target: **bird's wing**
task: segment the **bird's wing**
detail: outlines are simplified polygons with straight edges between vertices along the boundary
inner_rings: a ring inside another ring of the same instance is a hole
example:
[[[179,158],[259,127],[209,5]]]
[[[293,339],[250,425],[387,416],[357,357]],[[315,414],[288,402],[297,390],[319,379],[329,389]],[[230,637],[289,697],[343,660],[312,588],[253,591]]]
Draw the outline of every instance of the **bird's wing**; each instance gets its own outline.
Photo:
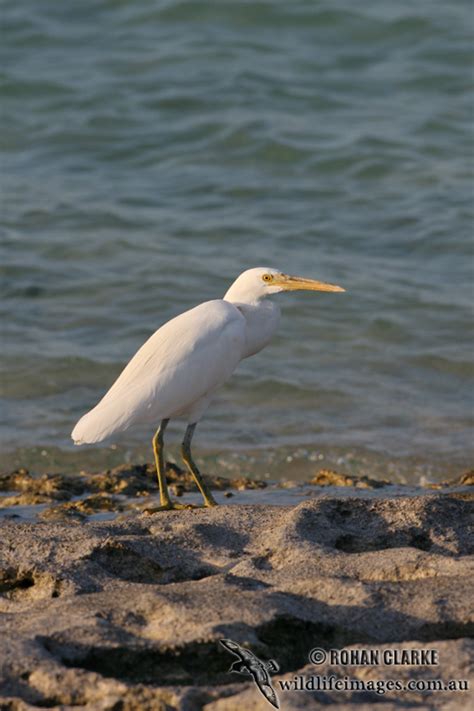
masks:
[[[262,664],[258,658],[249,650],[241,646],[237,643],[232,640],[228,639],[223,639],[219,641],[224,647],[230,651],[235,655],[242,661],[246,662],[249,669],[255,669],[259,666],[262,666]],[[267,674],[267,678],[269,678]]]
[[[264,696],[267,700],[271,704],[278,709],[280,708],[279,701],[278,697],[271,683],[265,684],[258,683],[259,689]]]
[[[176,317],[159,328],[138,351],[97,406],[80,420],[71,434],[76,443],[99,441],[138,422],[153,421],[158,425],[160,420],[184,410],[227,380],[241,359],[246,337],[246,322],[239,310],[231,304],[220,299],[204,303]]]
[[[242,652],[245,651],[240,646],[240,645],[232,640],[228,639],[221,639],[220,642],[226,649],[232,653],[237,656],[242,660],[244,659]]]
[[[249,650],[245,648],[241,648],[240,652],[243,660],[248,663],[248,664],[254,668],[258,665],[262,664],[261,663],[259,659]]]
[[[255,663],[250,666],[250,670],[256,684],[261,692],[265,697],[275,708],[279,708],[279,701],[275,691],[272,685],[267,665],[255,657]]]

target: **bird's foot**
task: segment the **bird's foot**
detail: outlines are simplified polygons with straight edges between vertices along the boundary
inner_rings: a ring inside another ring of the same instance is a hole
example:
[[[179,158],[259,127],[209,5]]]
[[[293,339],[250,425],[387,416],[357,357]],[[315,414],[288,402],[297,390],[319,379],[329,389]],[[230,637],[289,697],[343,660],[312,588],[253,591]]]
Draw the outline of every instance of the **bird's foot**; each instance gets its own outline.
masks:
[[[184,504],[178,503],[170,501],[157,507],[150,507],[143,510],[143,513],[148,515],[160,512],[174,510],[196,509],[201,508],[206,508],[216,506],[218,502],[212,501],[206,502],[203,504],[190,504],[192,503]]]
[[[149,507],[143,510],[143,513],[148,514],[152,514],[165,511],[176,510],[180,510],[193,507],[191,505],[179,504],[171,501],[156,507]]]

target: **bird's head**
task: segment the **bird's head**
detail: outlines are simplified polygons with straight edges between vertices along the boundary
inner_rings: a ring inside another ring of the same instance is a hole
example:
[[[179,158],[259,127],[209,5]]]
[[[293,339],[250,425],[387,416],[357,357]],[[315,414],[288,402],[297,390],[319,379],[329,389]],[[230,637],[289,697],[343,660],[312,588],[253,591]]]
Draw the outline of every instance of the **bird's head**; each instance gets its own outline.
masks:
[[[247,665],[245,661],[236,661],[232,663],[228,673],[245,673],[246,669],[247,669]]]
[[[303,277],[288,275],[274,268],[258,267],[243,272],[232,285],[224,297],[228,300],[236,302],[240,299],[244,301],[258,300],[270,295],[285,291],[305,290],[331,292],[344,292],[343,287]]]

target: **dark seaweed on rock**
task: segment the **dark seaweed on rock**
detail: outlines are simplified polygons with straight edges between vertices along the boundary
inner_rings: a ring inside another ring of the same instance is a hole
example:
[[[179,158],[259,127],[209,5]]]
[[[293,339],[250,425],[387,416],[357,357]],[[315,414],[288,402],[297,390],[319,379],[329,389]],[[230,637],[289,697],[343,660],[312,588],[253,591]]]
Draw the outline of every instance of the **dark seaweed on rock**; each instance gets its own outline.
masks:
[[[0,491],[9,492],[0,498],[0,509],[20,506],[50,505],[39,515],[43,518],[50,520],[67,517],[82,519],[89,515],[101,512],[120,512],[137,506],[136,499],[157,494],[156,466],[149,464],[141,465],[123,465],[111,470],[95,473],[82,471],[77,474],[50,474],[36,475],[23,468],[0,475]],[[174,464],[167,462],[167,477],[171,492],[178,497],[187,492],[195,491],[195,484],[191,475]],[[261,489],[267,486],[266,482],[243,477],[232,479],[217,476],[207,477],[212,488],[221,491],[232,490]]]

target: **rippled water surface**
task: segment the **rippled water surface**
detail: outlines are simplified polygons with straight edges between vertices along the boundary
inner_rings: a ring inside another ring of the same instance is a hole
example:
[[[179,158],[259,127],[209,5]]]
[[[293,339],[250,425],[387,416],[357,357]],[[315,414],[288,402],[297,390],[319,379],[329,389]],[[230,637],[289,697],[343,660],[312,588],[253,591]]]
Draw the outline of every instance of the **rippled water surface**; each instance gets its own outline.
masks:
[[[348,294],[281,294],[283,317],[279,333],[268,350],[245,362],[220,394],[199,429],[195,448],[221,454],[229,467],[235,452],[259,472],[275,462],[308,461],[394,463],[400,458],[440,474],[450,465],[465,466],[472,451],[472,206],[471,59],[472,9],[469,2],[405,1],[184,2],[147,0],[67,3],[6,0],[2,5],[2,248],[3,322],[1,427],[2,463],[62,467],[149,456],[148,431],[132,430],[117,441],[117,449],[73,450],[68,434],[77,418],[98,400],[139,345],[165,320],[201,301],[221,296],[240,270],[263,264],[345,285]]]

